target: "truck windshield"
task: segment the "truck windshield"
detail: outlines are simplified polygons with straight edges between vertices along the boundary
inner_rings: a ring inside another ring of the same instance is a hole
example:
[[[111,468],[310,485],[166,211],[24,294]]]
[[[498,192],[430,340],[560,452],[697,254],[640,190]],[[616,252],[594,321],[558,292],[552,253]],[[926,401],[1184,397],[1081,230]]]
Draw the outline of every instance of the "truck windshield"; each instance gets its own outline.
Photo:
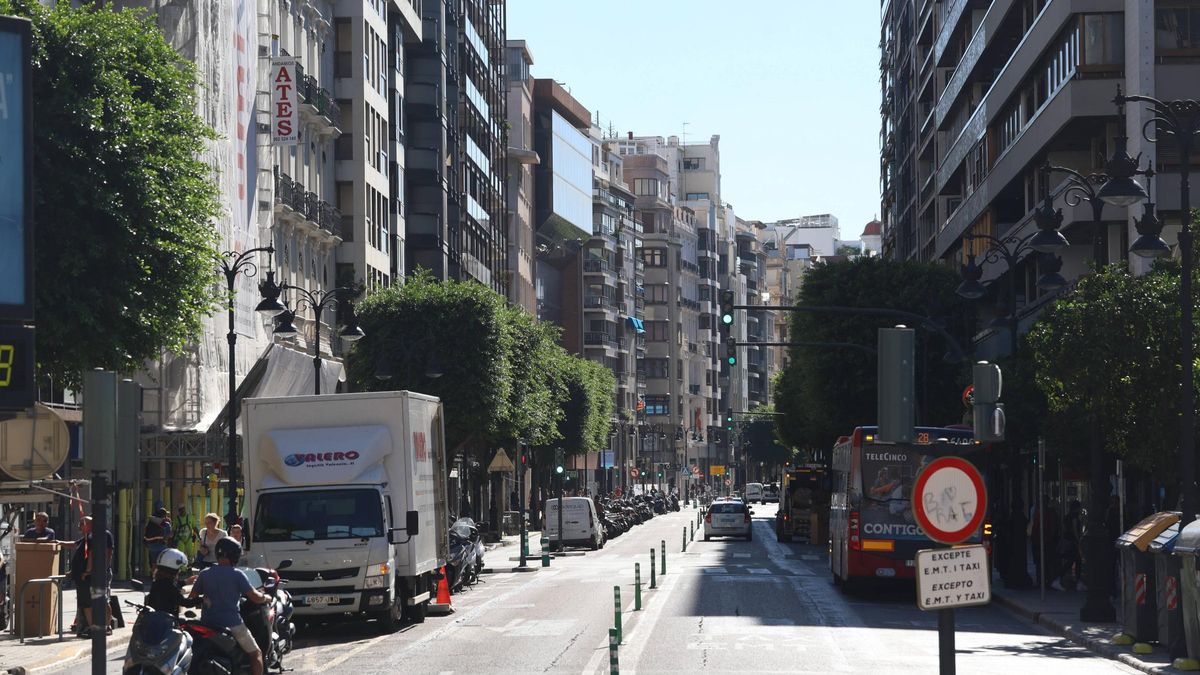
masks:
[[[259,498],[253,526],[254,540],[259,542],[339,539],[383,536],[384,531],[380,496],[377,491],[368,489],[326,489],[263,494]]]

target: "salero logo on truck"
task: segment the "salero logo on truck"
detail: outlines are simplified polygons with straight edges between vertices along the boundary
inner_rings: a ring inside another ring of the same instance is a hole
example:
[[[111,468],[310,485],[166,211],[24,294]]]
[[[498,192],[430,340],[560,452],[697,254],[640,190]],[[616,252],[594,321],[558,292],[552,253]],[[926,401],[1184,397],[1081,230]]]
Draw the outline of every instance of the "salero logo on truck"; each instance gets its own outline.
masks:
[[[352,463],[361,457],[358,451],[345,451],[314,453],[294,453],[287,455],[284,459],[284,463],[289,466],[298,467],[306,464],[311,465],[328,465],[340,463],[345,464]]]

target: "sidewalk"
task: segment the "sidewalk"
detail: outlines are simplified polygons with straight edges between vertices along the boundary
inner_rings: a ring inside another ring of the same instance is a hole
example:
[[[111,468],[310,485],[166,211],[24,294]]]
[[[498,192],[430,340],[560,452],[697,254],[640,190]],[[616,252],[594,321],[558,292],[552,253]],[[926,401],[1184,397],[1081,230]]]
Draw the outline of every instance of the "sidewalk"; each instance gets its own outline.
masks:
[[[1104,657],[1120,661],[1126,665],[1146,673],[1182,673],[1170,666],[1171,660],[1165,648],[1155,644],[1152,654],[1132,654],[1130,647],[1111,645],[1111,639],[1122,630],[1119,623],[1086,624],[1079,619],[1079,611],[1087,597],[1085,591],[1057,591],[1047,588],[1043,602],[1038,589],[1022,590],[1001,588],[993,590],[993,601],[998,604]]]
[[[21,644],[18,632],[7,630],[0,632],[0,673],[30,673],[46,671],[90,656],[93,641],[76,637],[69,629],[76,615],[76,596],[73,588],[63,590],[63,638],[60,642],[56,632],[46,637],[26,637],[25,642]],[[122,614],[126,623],[125,628],[114,628],[112,635],[107,637],[107,646],[110,650],[128,644],[137,609],[124,605],[124,599],[141,603],[142,595],[129,586],[118,582],[113,589],[113,593],[122,603]],[[57,624],[51,627],[56,631]]]

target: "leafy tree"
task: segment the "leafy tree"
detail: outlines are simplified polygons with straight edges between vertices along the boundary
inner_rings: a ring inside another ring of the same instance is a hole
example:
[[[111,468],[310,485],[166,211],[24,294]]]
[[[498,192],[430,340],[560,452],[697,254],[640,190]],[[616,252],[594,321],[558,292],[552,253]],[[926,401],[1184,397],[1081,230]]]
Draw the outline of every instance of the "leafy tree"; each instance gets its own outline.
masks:
[[[559,425],[562,446],[568,453],[581,454],[601,451],[606,448],[613,406],[613,393],[615,389],[615,378],[608,369],[595,362],[568,355],[564,351],[560,364],[564,385],[560,402],[565,415]]]
[[[776,379],[776,408],[785,415],[779,419],[779,435],[787,445],[802,450],[829,449],[838,437],[856,426],[876,423],[876,359],[859,350],[841,347],[790,347],[789,364]],[[968,306],[954,293],[960,279],[948,266],[870,258],[817,265],[807,273],[798,298],[798,305],[865,307],[905,310],[945,320],[950,334],[964,335]],[[947,348],[943,338],[924,330],[917,330],[916,385],[919,424],[949,424],[961,419],[962,364],[946,363],[942,358]],[[877,329],[896,322],[876,317],[804,312],[792,312],[790,337],[797,342],[849,343],[874,348],[877,343]]]
[[[356,314],[367,337],[356,344],[347,357],[348,380],[359,391],[412,390],[440,397],[446,409],[445,425],[447,448],[453,451],[484,448],[487,442],[513,432],[511,405],[513,385],[509,356],[513,341],[512,319],[501,296],[477,283],[449,281],[440,282],[425,272],[410,276],[403,285],[390,286],[367,296],[357,307]],[[431,365],[439,365],[444,374],[436,378],[427,377]]]
[[[1168,477],[1174,469],[1178,426],[1177,403],[1179,395],[1177,357],[1179,346],[1179,279],[1175,266],[1164,264],[1145,276],[1132,276],[1117,264],[1081,279],[1073,292],[1060,299],[1039,318],[1027,337],[1037,371],[1035,381],[1044,394],[1052,417],[1047,426],[1070,430],[1063,450],[1082,458],[1089,428],[1098,431],[1105,447],[1140,468]]]
[[[214,307],[216,235],[212,223],[220,208],[211,168],[199,157],[214,134],[195,112],[199,82],[194,66],[171,48],[153,22],[133,12],[92,7],[76,9],[62,1],[47,9],[34,0],[0,0],[0,13],[28,17],[33,23],[32,94],[37,104],[33,145],[37,346],[41,373],[68,387],[78,387],[84,369],[99,367],[129,371],[166,349],[179,349],[200,331],[200,319]]]
[[[508,307],[505,311],[505,326],[511,337],[509,358],[512,377],[512,383],[505,434],[512,440],[523,439],[536,446],[545,446],[561,439],[558,429],[565,415],[560,403],[565,396],[563,366],[566,353],[558,344],[559,327],[547,322],[535,322],[532,317],[517,307]]]
[[[749,411],[748,419],[744,426],[745,451],[749,459],[754,462],[760,462],[768,466],[777,466],[786,464],[794,458],[795,452],[777,436],[777,423],[778,417],[773,406],[759,404]]]

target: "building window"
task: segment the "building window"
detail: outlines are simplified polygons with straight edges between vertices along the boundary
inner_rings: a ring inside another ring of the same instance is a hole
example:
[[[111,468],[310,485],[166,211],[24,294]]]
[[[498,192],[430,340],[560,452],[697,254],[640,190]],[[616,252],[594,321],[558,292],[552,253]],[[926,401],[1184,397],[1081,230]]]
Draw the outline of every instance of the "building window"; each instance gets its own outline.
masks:
[[[639,196],[647,196],[658,197],[661,193],[660,182],[654,179],[638,178],[635,181],[635,194]]]
[[[683,161],[683,168],[685,171],[692,170],[704,170],[705,166],[704,158],[685,158]]]
[[[1193,2],[1173,1],[1168,3],[1160,0],[1155,12],[1156,47],[1160,54],[1171,55],[1200,55],[1200,9]]]
[[[646,286],[646,291],[645,300],[647,304],[664,304],[668,302],[669,296],[669,286],[664,284],[655,284]]]
[[[644,398],[646,404],[645,415],[664,416],[669,414],[669,396],[648,396]]]
[[[667,342],[669,334],[667,321],[645,321],[646,339],[650,342]]]
[[[352,134],[344,133],[335,140],[335,160],[350,160],[354,159],[354,138]]]
[[[659,248],[643,248],[641,252],[643,262],[646,267],[654,267],[659,268],[666,267],[666,253],[665,249]]]
[[[1118,13],[1107,13],[1103,14],[1086,14],[1081,16],[1083,31],[1082,49],[1083,53],[1080,58],[1080,64],[1089,66],[1123,64],[1124,60],[1124,28],[1123,15]],[[1200,22],[1200,12],[1197,12],[1196,20]]]
[[[648,358],[644,360],[646,376],[652,379],[666,379],[669,375],[669,360],[664,358]]]
[[[710,197],[708,192],[693,192],[691,193],[686,193],[685,197],[685,201],[708,200]]]

